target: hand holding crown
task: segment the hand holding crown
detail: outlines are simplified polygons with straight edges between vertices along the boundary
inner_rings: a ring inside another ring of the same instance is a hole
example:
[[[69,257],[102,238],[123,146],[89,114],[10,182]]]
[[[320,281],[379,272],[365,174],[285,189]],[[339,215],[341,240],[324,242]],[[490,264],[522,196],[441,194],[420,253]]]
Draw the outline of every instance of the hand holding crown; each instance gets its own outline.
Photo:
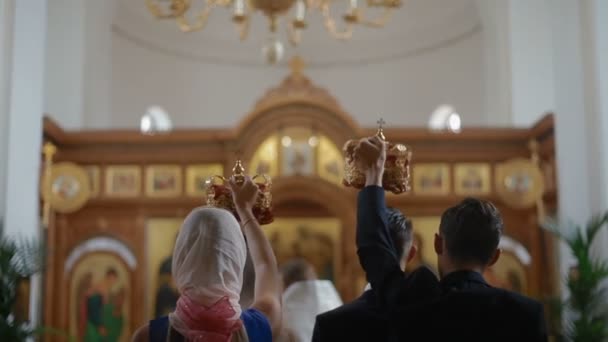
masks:
[[[383,130],[384,121],[382,119],[378,121],[379,127],[376,136],[366,138],[359,140],[351,140],[347,142],[344,148],[345,160],[345,174],[343,182],[344,185],[359,188],[368,185],[378,185],[396,194],[400,194],[409,190],[409,165],[411,156],[411,152],[409,148],[402,144],[390,143],[386,141]]]

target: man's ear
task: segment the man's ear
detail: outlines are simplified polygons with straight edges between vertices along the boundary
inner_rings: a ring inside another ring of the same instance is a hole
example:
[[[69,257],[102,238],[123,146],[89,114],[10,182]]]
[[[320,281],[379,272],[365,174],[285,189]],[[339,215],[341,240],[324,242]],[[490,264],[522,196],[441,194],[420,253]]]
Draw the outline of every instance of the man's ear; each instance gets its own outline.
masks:
[[[497,248],[494,253],[493,257],[492,258],[488,264],[487,267],[489,267],[493,265],[498,261],[502,251],[501,250],[500,248]]]
[[[434,248],[437,255],[442,255],[444,251],[443,250],[443,239],[440,234],[436,233],[435,232],[434,243]]]
[[[418,251],[418,249],[416,245],[412,244],[410,248],[409,252],[407,256],[406,262],[410,262],[416,255]]]

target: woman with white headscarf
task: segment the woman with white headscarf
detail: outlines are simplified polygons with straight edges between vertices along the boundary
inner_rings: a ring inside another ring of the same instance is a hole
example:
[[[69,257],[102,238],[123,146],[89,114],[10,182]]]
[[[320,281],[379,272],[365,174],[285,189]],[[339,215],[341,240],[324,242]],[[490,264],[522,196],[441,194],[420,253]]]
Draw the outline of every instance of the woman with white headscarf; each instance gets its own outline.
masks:
[[[238,185],[231,179],[230,184],[236,208],[242,223],[241,227],[231,212],[217,208],[203,207],[194,209],[183,222],[174,249],[172,263],[172,273],[180,294],[175,311],[168,316],[153,320],[138,330],[133,337],[134,342],[163,341],[189,341],[228,342],[237,341],[266,342],[272,341],[272,334],[280,330],[281,311],[279,283],[279,274],[275,257],[269,243],[252,213],[252,209],[259,191],[256,185],[248,178],[243,185]],[[243,309],[239,304],[239,298],[243,282],[243,273],[247,255],[246,237],[256,274],[254,298],[251,308]]]

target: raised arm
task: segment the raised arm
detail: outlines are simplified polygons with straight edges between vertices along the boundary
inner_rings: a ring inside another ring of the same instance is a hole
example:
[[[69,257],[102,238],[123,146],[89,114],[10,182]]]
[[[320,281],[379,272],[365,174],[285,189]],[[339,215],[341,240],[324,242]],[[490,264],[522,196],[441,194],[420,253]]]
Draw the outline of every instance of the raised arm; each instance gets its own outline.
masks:
[[[362,140],[356,149],[357,163],[365,171],[366,179],[366,187],[360,191],[358,198],[357,225],[356,239],[358,256],[361,264],[372,287],[380,293],[385,294],[387,289],[394,287],[390,284],[405,277],[400,268],[399,259],[389,233],[386,215],[385,194],[381,184],[384,171],[384,163],[386,159],[386,143],[377,137],[373,137]]]
[[[438,283],[433,274],[427,269],[422,269],[407,277],[401,269],[396,249],[390,236],[386,214],[385,193],[382,185],[386,155],[386,143],[377,137],[373,137],[362,140],[356,149],[357,160],[359,167],[365,170],[366,180],[366,187],[360,191],[358,198],[357,227],[356,239],[358,256],[361,264],[372,287],[378,295],[381,304],[389,308],[398,308],[404,304],[412,304],[417,301],[425,299],[435,295],[438,290]]]
[[[234,203],[238,214],[241,220],[241,224],[243,232],[247,240],[256,275],[254,297],[252,307],[257,309],[267,317],[274,333],[279,331],[281,323],[280,280],[276,259],[270,244],[253,214],[252,209],[258,197],[259,189],[249,177],[242,185],[237,185],[233,178],[229,183],[233,193]]]

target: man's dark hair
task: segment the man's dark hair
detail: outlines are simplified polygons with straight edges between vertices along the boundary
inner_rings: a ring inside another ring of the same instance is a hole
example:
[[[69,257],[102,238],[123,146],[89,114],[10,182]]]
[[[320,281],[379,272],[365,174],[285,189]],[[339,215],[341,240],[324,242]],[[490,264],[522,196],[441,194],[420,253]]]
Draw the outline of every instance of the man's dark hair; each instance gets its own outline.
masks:
[[[116,278],[118,277],[118,273],[116,269],[112,267],[111,267],[107,269],[106,273],[106,277],[112,277]]]
[[[284,289],[287,289],[291,285],[297,282],[302,281],[309,280],[309,275],[311,271],[312,265],[305,260],[306,259],[299,258],[288,261],[281,268],[281,272],[283,280]]]
[[[491,202],[473,198],[467,198],[457,205],[446,210],[442,216],[440,226],[440,233],[445,241],[448,255],[456,261],[468,263],[472,262],[485,265],[490,262],[499,243],[503,230],[503,221],[500,212]]]
[[[412,224],[411,220],[407,219],[400,211],[394,208],[387,208],[387,218],[389,231],[398,257],[402,258],[404,254],[404,248],[406,244],[412,242],[413,233]]]

